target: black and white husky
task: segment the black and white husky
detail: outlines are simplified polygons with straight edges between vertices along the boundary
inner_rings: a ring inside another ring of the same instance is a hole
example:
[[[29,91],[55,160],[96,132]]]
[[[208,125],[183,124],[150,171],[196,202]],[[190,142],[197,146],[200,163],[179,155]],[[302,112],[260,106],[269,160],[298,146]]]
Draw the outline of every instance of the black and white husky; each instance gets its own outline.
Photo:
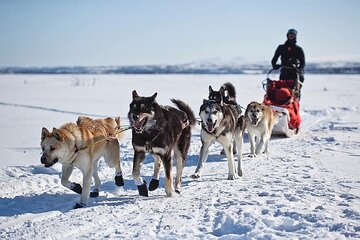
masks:
[[[139,96],[135,90],[132,93],[133,100],[130,104],[130,109],[128,115],[129,120],[132,127],[132,143],[134,150],[133,168],[132,175],[135,182],[138,188],[139,194],[143,196],[148,196],[148,190],[153,191],[159,186],[159,171],[162,164],[164,165],[165,173],[165,191],[167,196],[172,196],[173,189],[172,166],[172,156],[174,155],[176,159],[176,165],[177,171],[175,183],[175,191],[180,193],[181,189],[182,174],[191,140],[191,128],[196,122],[194,114],[188,105],[179,100],[172,99],[172,102],[178,107],[163,106],[159,105],[155,100],[157,93],[149,97],[145,97]],[[154,158],[154,173],[148,189],[146,183],[142,178],[140,174],[140,169],[145,157],[146,152],[151,153]]]
[[[208,99],[211,100],[215,101],[219,103],[224,104],[222,103],[233,105],[237,105],[236,100],[236,94],[235,87],[230,82],[226,82],[228,83],[224,83],[220,88],[219,91],[213,90],[213,89],[210,85],[209,88],[209,94]]]
[[[214,90],[210,85],[209,88],[209,94],[208,99],[216,102],[222,104],[220,105],[227,104],[228,104],[232,106],[237,112],[240,117],[241,113],[242,113],[241,106],[237,104],[236,99],[236,93],[235,88],[233,84],[229,82],[227,82],[222,85],[218,91]],[[237,153],[236,148],[235,142],[234,141],[233,152],[235,154]],[[221,152],[222,155],[226,155],[225,154],[224,148]]]
[[[229,173],[228,174],[228,179],[233,180],[235,177],[236,170],[234,165],[233,148],[233,141],[235,140],[238,156],[238,162],[237,171],[239,176],[242,176],[242,154],[243,134],[245,127],[245,121],[244,116],[241,116],[237,108],[234,104],[227,104],[223,101],[213,100],[204,100],[204,101],[200,108],[201,126],[202,124],[201,133],[201,140],[202,144],[198,164],[194,174],[191,176],[194,178],[200,178],[203,166],[208,157],[208,149],[213,141],[218,141],[223,146],[228,162]]]

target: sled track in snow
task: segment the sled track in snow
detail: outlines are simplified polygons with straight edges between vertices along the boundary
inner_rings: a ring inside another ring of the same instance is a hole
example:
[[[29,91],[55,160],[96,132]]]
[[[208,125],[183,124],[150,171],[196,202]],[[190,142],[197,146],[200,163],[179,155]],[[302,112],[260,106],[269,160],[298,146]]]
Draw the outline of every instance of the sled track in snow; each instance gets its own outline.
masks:
[[[8,106],[24,108],[41,110],[46,111],[61,113],[67,114],[78,115],[84,115],[94,117],[104,118],[108,116],[86,113],[70,111],[63,110],[59,109],[43,107],[39,106],[28,105],[24,104],[8,103],[4,102],[0,102],[0,105],[4,106]]]

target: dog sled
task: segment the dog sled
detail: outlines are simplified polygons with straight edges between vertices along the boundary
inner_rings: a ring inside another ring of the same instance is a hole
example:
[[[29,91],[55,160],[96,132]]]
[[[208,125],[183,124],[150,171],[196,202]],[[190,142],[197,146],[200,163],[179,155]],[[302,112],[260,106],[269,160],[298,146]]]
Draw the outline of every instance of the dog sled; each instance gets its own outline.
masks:
[[[266,92],[264,98],[263,103],[271,107],[274,111],[278,113],[279,119],[277,123],[274,126],[272,134],[275,135],[285,135],[288,137],[298,133],[301,122],[300,111],[299,97],[300,95],[301,83],[299,80],[299,75],[297,69],[293,68],[286,67],[286,70],[292,70],[297,73],[295,78],[291,80],[273,80],[269,78],[270,74],[276,69],[272,69],[268,72],[267,77],[262,83],[263,84],[263,88]]]

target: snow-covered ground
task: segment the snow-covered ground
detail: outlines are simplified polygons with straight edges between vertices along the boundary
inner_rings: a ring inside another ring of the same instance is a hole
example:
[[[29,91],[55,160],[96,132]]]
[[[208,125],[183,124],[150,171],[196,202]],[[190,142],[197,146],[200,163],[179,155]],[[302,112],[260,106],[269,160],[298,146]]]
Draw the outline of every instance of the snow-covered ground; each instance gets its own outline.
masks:
[[[121,141],[121,155],[125,186],[121,188],[116,187],[113,181],[113,171],[101,160],[99,168],[102,192],[98,198],[89,200],[88,207],[81,209],[71,209],[80,196],[60,185],[61,164],[57,164],[50,168],[43,167],[40,163],[40,136],[42,127],[58,127],[64,123],[74,121],[82,114],[92,116],[121,116],[123,125],[128,125],[127,116],[132,90],[136,89],[140,95],[151,95],[158,91],[158,103],[165,105],[171,104],[170,98],[178,98],[188,103],[197,116],[202,99],[207,97],[209,84],[216,88],[229,80],[237,88],[237,101],[244,107],[252,100],[261,101],[264,93],[260,82],[267,76],[259,75],[0,75],[0,239],[237,239],[337,239],[360,238],[360,75],[307,75],[301,101],[302,128],[299,134],[291,138],[273,138],[270,142],[270,153],[253,159],[248,158],[249,144],[246,137],[244,147],[244,176],[232,181],[227,179],[227,165],[225,157],[220,155],[221,145],[213,143],[202,177],[196,181],[190,177],[194,172],[198,159],[200,146],[199,125],[193,129],[191,146],[183,176],[183,191],[180,195],[169,198],[165,197],[163,171],[160,180],[160,188],[150,193],[150,198],[140,197],[131,176],[133,153],[130,130]],[[153,169],[152,156],[147,156],[141,173],[149,183]],[[71,181],[81,182],[81,175],[78,170],[73,173]]]

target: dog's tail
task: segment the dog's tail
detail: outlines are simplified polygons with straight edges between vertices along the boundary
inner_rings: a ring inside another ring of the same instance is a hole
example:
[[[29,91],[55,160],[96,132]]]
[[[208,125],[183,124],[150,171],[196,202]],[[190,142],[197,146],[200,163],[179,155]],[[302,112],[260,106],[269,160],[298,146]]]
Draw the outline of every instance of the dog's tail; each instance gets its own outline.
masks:
[[[235,88],[233,84],[229,82],[225,83],[220,87],[220,93],[221,91],[224,97],[225,95],[226,90],[227,92],[227,96],[225,97],[227,97],[229,101],[236,101],[236,92]]]
[[[284,114],[282,113],[272,109],[274,117],[274,125],[278,124],[281,116]]]
[[[180,100],[176,99],[171,99],[171,100],[178,108],[180,110],[186,113],[188,122],[189,122],[189,125],[194,126],[196,124],[196,120],[194,112],[191,109],[187,104]]]

